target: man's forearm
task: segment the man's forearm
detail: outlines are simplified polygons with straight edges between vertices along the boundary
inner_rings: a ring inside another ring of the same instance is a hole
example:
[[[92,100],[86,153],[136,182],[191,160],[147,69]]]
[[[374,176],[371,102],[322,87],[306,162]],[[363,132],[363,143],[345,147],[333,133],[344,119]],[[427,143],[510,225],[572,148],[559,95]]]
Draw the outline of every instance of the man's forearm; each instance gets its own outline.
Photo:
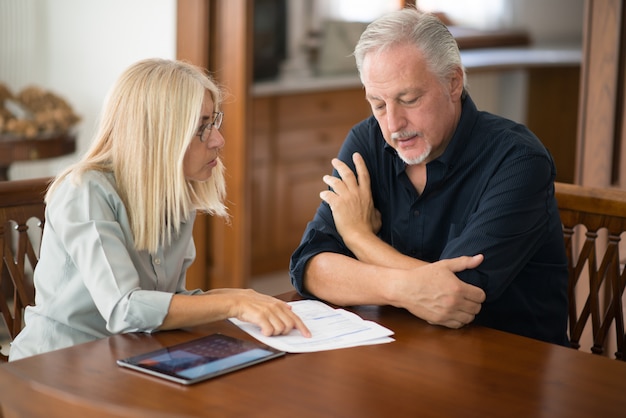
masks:
[[[306,289],[317,297],[334,304],[342,306],[371,304],[378,305],[384,305],[391,304],[391,297],[394,281],[393,270],[360,261],[344,255],[333,253],[320,253],[312,258],[307,264],[304,275],[304,285]],[[389,275],[389,281],[380,279]]]
[[[429,263],[412,257],[404,255],[372,233],[370,234],[360,234],[359,236],[345,237],[344,242],[355,256],[361,261],[365,263],[383,267],[408,270],[424,265]]]

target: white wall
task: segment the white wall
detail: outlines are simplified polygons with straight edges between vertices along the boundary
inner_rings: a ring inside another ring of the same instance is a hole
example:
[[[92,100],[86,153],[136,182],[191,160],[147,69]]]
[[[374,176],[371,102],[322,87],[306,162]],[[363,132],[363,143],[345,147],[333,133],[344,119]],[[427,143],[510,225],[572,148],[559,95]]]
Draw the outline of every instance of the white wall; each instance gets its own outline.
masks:
[[[5,83],[15,92],[32,83],[64,97],[83,119],[77,127],[78,151],[75,155],[38,162],[15,163],[9,174],[13,179],[53,175],[78,158],[87,148],[95,129],[102,103],[107,92],[119,74],[130,64],[140,59],[150,57],[174,58],[176,53],[176,0],[0,0],[0,26],[6,29],[0,29],[0,81]],[[8,62],[13,62],[18,70],[12,70]],[[12,27],[10,33],[4,31]]]

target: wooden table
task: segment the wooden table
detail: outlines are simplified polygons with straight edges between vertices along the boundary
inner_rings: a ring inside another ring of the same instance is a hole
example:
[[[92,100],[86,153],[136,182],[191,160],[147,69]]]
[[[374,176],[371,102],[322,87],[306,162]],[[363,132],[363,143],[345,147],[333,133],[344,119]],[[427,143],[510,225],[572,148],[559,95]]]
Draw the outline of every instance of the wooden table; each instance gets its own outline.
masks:
[[[74,136],[67,134],[62,134],[49,137],[28,139],[0,135],[0,181],[4,181],[8,180],[8,171],[12,163],[20,161],[31,161],[56,157],[70,154],[74,152],[76,148],[76,141]]]
[[[151,335],[120,335],[6,364],[0,365],[0,402],[9,407],[23,403],[34,405],[37,392],[74,404],[58,412],[58,416],[72,416],[71,410],[89,405],[108,409],[104,416],[337,417],[626,417],[626,363],[485,328],[470,326],[460,330],[452,330],[426,324],[403,310],[389,307],[359,307],[353,312],[395,330],[394,343],[304,354],[293,354],[188,387],[169,383],[115,366],[115,360],[215,332],[221,332],[243,338],[250,338],[227,320],[187,330],[164,332]],[[58,408],[49,406],[41,416],[54,416]],[[297,298],[296,293],[283,295],[285,299]],[[36,412],[30,411],[28,416],[37,416]]]

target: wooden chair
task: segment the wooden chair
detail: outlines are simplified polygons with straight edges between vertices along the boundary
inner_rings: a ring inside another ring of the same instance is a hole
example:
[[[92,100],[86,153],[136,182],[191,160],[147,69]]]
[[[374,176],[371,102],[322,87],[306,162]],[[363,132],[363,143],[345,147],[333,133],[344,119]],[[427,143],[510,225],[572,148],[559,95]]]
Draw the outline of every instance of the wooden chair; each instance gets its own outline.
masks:
[[[626,274],[620,259],[620,236],[626,229],[626,190],[595,188],[556,182],[556,197],[563,226],[564,237],[569,264],[569,334],[571,347],[580,349],[581,337],[586,326],[591,323],[592,354],[604,354],[614,329],[616,350],[615,357],[625,362],[625,344],[624,321],[622,301],[626,280]]]
[[[39,178],[26,180],[6,181],[0,182],[0,250],[2,265],[0,271],[0,311],[5,324],[0,325],[6,325],[9,340],[13,340],[23,327],[23,311],[25,306],[34,304],[34,288],[32,280],[32,273],[38,261],[39,245],[43,228],[45,207],[44,196],[51,178]],[[0,354],[0,361],[7,361],[7,356]]]

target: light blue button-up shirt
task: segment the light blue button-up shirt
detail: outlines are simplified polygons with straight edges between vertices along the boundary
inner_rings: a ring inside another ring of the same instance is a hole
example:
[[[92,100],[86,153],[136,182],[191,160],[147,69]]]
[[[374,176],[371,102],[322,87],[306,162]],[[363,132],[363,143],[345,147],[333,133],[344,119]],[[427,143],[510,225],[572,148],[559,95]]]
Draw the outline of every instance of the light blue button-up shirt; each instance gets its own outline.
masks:
[[[126,209],[116,190],[113,174],[92,171],[84,174],[79,185],[66,178],[57,188],[46,208],[46,217],[41,247],[41,256],[34,273],[36,293],[35,306],[25,308],[25,327],[11,344],[10,361],[25,357],[120,333],[133,332],[152,332],[161,325],[167,313],[172,296],[176,293],[194,294],[202,291],[186,291],[185,286],[185,272],[196,256],[192,234],[194,214],[181,226],[179,235],[173,237],[171,244],[160,247],[156,254],[136,250]]]

